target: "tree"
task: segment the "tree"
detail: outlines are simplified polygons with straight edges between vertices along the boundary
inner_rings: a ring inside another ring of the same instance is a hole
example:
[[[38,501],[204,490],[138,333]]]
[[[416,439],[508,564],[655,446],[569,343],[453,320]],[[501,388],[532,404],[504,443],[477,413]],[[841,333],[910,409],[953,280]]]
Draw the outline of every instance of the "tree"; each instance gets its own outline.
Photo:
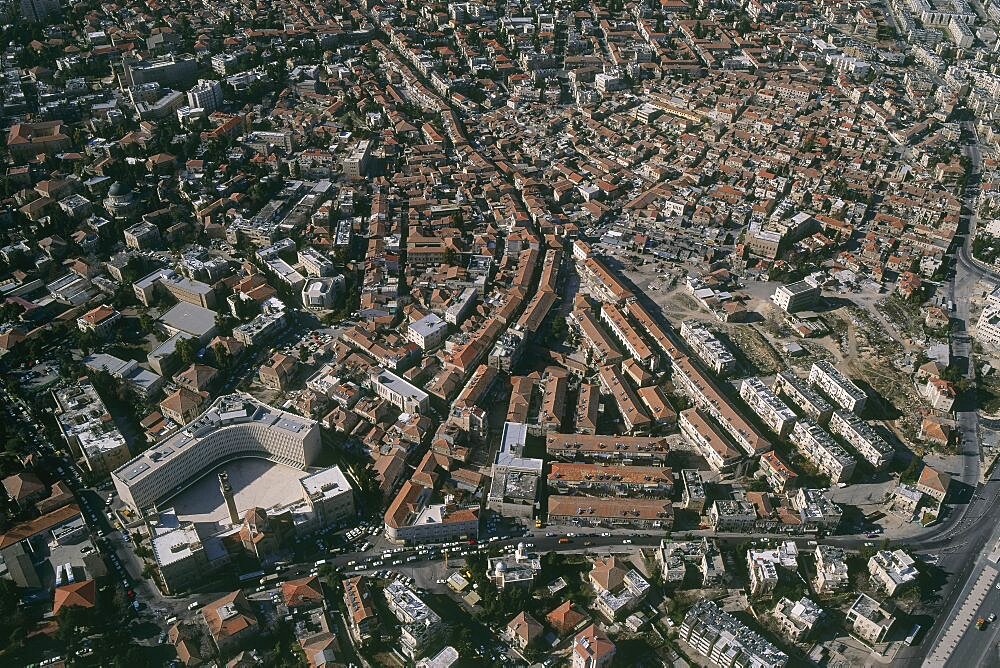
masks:
[[[139,317],[139,324],[140,330],[147,334],[154,332],[155,323],[152,317],[147,313],[142,313]]]
[[[183,366],[188,366],[195,360],[199,347],[199,342],[195,337],[185,338],[178,341],[175,347],[175,350]]]

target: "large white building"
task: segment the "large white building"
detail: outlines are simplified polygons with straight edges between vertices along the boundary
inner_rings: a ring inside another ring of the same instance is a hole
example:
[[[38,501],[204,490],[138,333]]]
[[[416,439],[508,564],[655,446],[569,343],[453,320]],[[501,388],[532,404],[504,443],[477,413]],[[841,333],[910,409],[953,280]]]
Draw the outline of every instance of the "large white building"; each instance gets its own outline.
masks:
[[[713,600],[701,599],[687,612],[679,630],[679,637],[686,642],[712,666],[727,667],[735,665],[752,666],[756,668],[781,668],[787,664],[789,657],[763,637],[720,608]]]
[[[877,469],[882,468],[890,463],[894,457],[894,448],[869,426],[852,413],[841,411],[835,411],[830,421],[829,426],[830,432],[842,438],[870,464]]]
[[[422,655],[424,649],[434,641],[445,629],[440,616],[436,613],[410,589],[399,580],[392,580],[383,591],[387,605],[400,624],[400,649],[403,654],[413,660]]]
[[[790,284],[779,286],[772,296],[772,301],[780,308],[787,313],[810,309],[821,296],[821,289],[816,285],[804,280]]]
[[[771,391],[759,377],[751,377],[742,381],[739,394],[748,405],[770,429],[781,436],[786,436],[791,430],[797,418],[795,413]]]
[[[224,97],[222,88],[219,81],[211,80],[200,80],[193,88],[188,91],[187,96],[188,106],[195,109],[199,108],[204,109],[206,113],[210,113],[219,109],[222,105]]]
[[[425,351],[433,349],[442,344],[447,336],[449,325],[437,315],[432,313],[409,324],[407,328],[407,338]]]
[[[837,443],[821,427],[811,420],[803,419],[796,423],[790,435],[790,440],[798,448],[800,452],[835,483],[843,482],[849,479],[853,473],[856,463],[853,457]]]
[[[89,381],[85,380],[52,392],[56,403],[56,421],[74,456],[80,457],[90,471],[100,474],[110,471],[128,460],[130,455],[126,440],[116,427],[114,421],[105,419],[108,413],[97,391]]]
[[[867,397],[864,391],[826,360],[822,360],[812,365],[808,379],[809,383],[821,390],[832,402],[844,409],[859,415],[864,408]]]
[[[397,375],[385,369],[375,368],[370,373],[368,383],[371,389],[381,397],[401,410],[408,412],[425,413],[429,405],[430,398],[428,394]]]
[[[111,477],[120,498],[132,508],[138,511],[168,499],[221,463],[241,457],[257,457],[288,466],[303,469],[312,464],[320,450],[320,431],[317,422],[267,406],[246,394],[232,394],[218,397],[205,412],[174,434],[114,471]]]
[[[895,595],[897,591],[915,582],[919,574],[916,568],[914,559],[901,549],[891,550],[881,550],[877,552],[869,559],[868,566],[872,583],[891,596]]]
[[[711,369],[719,376],[725,376],[735,371],[737,365],[736,358],[728,349],[703,323],[692,320],[686,320],[682,322],[680,333],[682,337],[696,355]]]

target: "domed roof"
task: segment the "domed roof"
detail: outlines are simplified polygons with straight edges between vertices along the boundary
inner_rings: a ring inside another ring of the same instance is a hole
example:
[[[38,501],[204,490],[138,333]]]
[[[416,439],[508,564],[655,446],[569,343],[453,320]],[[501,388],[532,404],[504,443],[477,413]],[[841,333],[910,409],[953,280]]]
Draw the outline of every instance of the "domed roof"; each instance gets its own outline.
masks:
[[[109,195],[114,196],[118,196],[123,194],[128,191],[121,183],[116,181],[109,190]]]
[[[498,561],[495,567],[495,572],[498,574],[507,572],[507,564],[503,561]]]

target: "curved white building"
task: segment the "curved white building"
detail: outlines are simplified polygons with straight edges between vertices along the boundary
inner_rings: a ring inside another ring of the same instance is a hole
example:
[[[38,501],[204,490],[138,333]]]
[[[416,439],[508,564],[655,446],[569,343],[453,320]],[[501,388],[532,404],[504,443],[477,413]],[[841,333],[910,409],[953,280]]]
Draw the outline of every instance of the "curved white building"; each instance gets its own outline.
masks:
[[[112,477],[118,494],[123,501],[137,511],[170,498],[223,462],[244,457],[257,457],[290,467],[305,469],[314,461],[321,447],[320,432],[317,422],[264,405],[246,394],[233,394],[218,397],[207,410],[190,423],[166,439],[114,471]]]

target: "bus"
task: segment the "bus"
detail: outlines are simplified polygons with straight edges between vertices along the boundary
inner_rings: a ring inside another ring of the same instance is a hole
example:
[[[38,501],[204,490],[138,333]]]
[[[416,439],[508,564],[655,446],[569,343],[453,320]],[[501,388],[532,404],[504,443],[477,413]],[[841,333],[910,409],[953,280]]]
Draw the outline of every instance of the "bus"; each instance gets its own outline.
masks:
[[[252,580],[258,580],[264,575],[263,571],[254,571],[256,572],[247,573],[239,576],[239,582],[244,583],[248,582]]]
[[[915,644],[917,638],[922,630],[922,626],[916,623],[907,636],[904,641],[906,645],[911,646]]]

